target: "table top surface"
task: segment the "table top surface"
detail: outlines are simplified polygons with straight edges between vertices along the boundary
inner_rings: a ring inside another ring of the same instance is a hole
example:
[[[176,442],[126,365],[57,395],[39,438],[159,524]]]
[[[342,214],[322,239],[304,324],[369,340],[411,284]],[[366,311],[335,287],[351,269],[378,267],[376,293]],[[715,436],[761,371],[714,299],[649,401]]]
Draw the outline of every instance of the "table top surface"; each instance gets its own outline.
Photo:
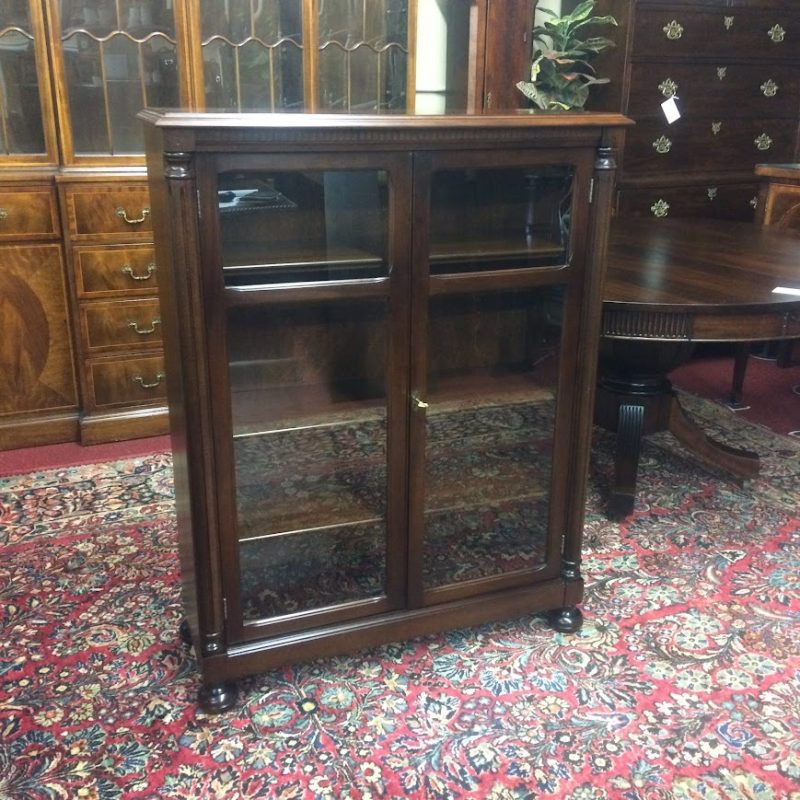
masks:
[[[748,223],[714,220],[617,218],[612,222],[604,300],[604,309],[695,312],[723,313],[800,308],[800,295],[774,293],[777,286],[800,290],[800,232],[790,232]]]

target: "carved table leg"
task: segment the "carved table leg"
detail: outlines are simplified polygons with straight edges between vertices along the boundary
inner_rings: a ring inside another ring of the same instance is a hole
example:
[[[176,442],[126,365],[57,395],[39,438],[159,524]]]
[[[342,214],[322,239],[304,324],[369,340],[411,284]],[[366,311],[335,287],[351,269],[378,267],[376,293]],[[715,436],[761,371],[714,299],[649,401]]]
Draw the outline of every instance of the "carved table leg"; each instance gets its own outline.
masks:
[[[619,406],[618,412],[614,483],[608,506],[608,514],[610,518],[618,520],[627,516],[633,511],[641,441],[643,430],[645,406],[641,404],[627,403]]]

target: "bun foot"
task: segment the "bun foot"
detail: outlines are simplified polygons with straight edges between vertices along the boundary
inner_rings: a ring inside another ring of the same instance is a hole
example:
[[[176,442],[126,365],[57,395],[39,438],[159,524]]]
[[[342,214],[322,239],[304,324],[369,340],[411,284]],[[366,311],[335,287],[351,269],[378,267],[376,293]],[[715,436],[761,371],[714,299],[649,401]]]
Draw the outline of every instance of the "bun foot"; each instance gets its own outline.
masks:
[[[550,610],[547,615],[548,622],[553,629],[559,632],[568,633],[573,633],[580,629],[583,622],[583,615],[579,608],[574,606]]]
[[[237,703],[238,693],[237,685],[232,682],[222,682],[218,684],[203,685],[198,693],[198,701],[201,708],[206,712],[210,714],[215,714],[224,712],[230,709]]]

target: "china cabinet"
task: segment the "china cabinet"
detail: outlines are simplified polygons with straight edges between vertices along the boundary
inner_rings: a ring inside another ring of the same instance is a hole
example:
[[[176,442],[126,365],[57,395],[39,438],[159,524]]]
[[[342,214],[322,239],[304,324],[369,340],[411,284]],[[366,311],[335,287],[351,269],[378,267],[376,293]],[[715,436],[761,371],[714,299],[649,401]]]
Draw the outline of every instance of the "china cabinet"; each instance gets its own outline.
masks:
[[[152,222],[144,168],[144,142],[137,112],[146,107],[282,112],[289,111],[395,114],[413,110],[449,113],[518,106],[514,83],[523,76],[530,51],[529,33],[535,0],[225,0],[11,0],[0,9],[0,234],[4,248],[26,242],[23,268],[17,251],[0,265],[0,280],[37,299],[40,314],[50,321],[45,357],[34,359],[50,377],[60,375],[48,400],[39,389],[45,372],[23,366],[29,358],[19,336],[2,322],[3,362],[17,378],[0,411],[0,448],[77,439],[87,443],[163,433],[167,428],[157,291],[158,265],[152,257]],[[42,230],[27,231],[18,239],[21,209],[33,198],[32,214],[55,212]]]
[[[662,217],[712,217],[753,220],[760,190],[754,170],[757,163],[798,160],[798,110],[800,106],[800,9],[793,0],[598,0],[598,10],[615,15],[620,23],[616,50],[598,59],[598,72],[613,79],[607,87],[596,87],[592,102],[594,108],[621,110],[637,122],[628,133],[620,163],[619,206],[620,214]],[[681,116],[669,124],[661,106],[673,98]]]
[[[235,703],[234,678],[283,663],[520,613],[548,611],[557,630],[574,630],[580,625],[580,548],[603,268],[614,176],[613,131],[626,122],[620,115],[591,114],[471,116],[229,115],[147,111],[148,161],[175,466],[186,626],[203,672],[202,706],[217,712]]]

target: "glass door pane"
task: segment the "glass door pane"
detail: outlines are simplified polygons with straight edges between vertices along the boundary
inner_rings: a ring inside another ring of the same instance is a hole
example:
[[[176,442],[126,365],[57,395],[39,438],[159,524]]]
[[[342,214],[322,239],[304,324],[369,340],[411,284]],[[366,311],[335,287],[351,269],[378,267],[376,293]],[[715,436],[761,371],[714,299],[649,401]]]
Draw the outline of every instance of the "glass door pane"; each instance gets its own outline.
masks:
[[[537,568],[546,563],[550,488],[563,292],[559,286],[520,292],[481,292],[431,298],[429,309],[424,514],[423,581],[424,589]]]
[[[250,292],[262,286],[310,282],[381,278],[388,275],[388,177],[382,170],[306,171],[225,172],[219,176],[218,193],[221,227],[224,285]]]
[[[416,373],[425,417],[422,502],[422,590],[430,591],[474,581],[521,580],[546,565],[549,555],[551,478],[553,471],[557,391],[560,372],[564,307],[570,252],[570,228],[575,170],[571,165],[434,168],[431,178],[427,300],[425,370]]]
[[[135,116],[144,107],[176,107],[180,105],[177,47],[172,1],[161,0],[61,0],[61,41],[64,63],[64,79],[68,98],[73,154],[77,156],[116,156],[141,154],[144,149],[142,133]]]
[[[221,109],[237,111],[300,111],[304,105],[302,0],[231,0],[222,4],[217,0],[201,0],[201,44],[203,55],[205,105],[207,109]]]
[[[246,622],[385,595],[386,591],[386,557],[387,451],[385,371],[388,315],[386,302],[343,301],[236,309],[229,314],[228,331],[229,369],[232,400],[237,514],[241,572],[242,612]]]
[[[388,595],[388,388],[390,306],[389,293],[389,173],[379,169],[327,170],[259,170],[223,171],[218,176],[218,207],[224,292],[227,306],[226,336],[236,493],[235,504],[243,624],[265,624],[271,619],[312,611],[336,613],[336,606],[372,603]]]
[[[27,0],[15,0],[0,7],[0,155],[44,155],[47,149],[43,124],[44,113],[37,69],[37,44]]]
[[[409,52],[409,0],[316,0],[318,29],[317,56],[318,105],[320,111],[341,111],[357,113],[390,112],[404,112],[407,104],[407,76]]]

